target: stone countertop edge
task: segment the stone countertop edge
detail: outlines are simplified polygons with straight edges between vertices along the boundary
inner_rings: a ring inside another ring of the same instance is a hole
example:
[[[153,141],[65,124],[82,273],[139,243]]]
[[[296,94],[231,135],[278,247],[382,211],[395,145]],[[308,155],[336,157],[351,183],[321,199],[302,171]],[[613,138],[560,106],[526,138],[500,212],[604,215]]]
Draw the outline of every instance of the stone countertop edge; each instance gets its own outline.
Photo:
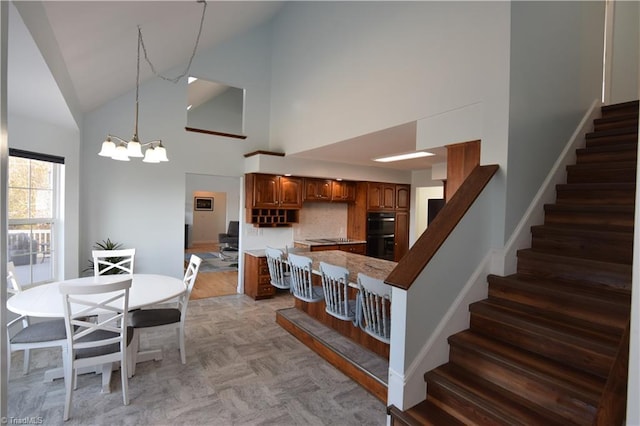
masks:
[[[309,246],[327,246],[340,245],[361,244],[365,244],[368,242],[365,240],[352,240],[346,241],[326,242],[322,242],[310,241],[306,239],[302,239],[300,240],[294,240],[294,244],[299,244]]]

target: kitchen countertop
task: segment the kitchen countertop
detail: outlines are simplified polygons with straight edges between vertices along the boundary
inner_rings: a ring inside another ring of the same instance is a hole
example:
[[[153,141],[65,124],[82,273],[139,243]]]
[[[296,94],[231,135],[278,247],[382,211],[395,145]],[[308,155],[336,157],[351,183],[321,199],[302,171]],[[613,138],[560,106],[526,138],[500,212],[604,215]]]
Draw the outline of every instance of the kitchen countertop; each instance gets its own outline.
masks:
[[[390,261],[343,251],[339,250],[315,251],[314,252],[305,250],[288,248],[289,252],[299,254],[311,258],[313,272],[319,275],[319,265],[321,261],[346,268],[350,271],[349,280],[351,284],[357,283],[357,274],[360,272],[371,277],[384,280],[396,266],[397,262]],[[255,250],[245,250],[244,253],[256,257],[266,257],[265,250],[261,249]]]
[[[366,244],[366,240],[359,240],[343,238],[312,238],[308,239],[300,239],[294,240],[295,245],[296,244],[311,246],[321,246],[336,245],[359,244]]]
[[[319,275],[319,263],[323,262],[343,267],[350,271],[349,279],[350,283],[357,283],[357,275],[359,272],[374,278],[384,280],[396,266],[397,262],[390,261],[352,253],[339,250],[330,250],[326,251],[321,251],[298,253],[304,256],[311,258],[313,272]]]

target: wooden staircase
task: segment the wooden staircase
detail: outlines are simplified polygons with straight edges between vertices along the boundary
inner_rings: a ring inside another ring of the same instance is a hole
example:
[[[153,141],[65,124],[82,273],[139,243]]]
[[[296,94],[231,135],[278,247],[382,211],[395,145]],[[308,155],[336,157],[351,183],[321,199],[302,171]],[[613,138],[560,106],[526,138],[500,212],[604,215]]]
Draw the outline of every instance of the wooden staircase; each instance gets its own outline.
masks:
[[[624,413],[624,404],[613,409],[614,414],[602,421],[601,401],[606,400],[626,401],[626,374],[622,374],[622,394],[613,397],[603,390],[615,387],[611,383],[613,365],[626,367],[624,359],[629,349],[619,349],[622,342],[628,342],[628,325],[630,313],[637,141],[638,137],[638,101],[602,107],[602,118],[594,120],[594,131],[586,136],[586,147],[577,150],[577,164],[568,166],[566,184],[558,185],[556,203],[545,207],[544,225],[532,227],[532,247],[518,251],[517,273],[506,277],[490,275],[488,298],[470,305],[470,328],[449,337],[449,362],[426,373],[427,393],[425,401],[403,412],[392,405],[388,410],[394,425],[565,425],[618,424]],[[619,353],[623,361],[615,361]]]

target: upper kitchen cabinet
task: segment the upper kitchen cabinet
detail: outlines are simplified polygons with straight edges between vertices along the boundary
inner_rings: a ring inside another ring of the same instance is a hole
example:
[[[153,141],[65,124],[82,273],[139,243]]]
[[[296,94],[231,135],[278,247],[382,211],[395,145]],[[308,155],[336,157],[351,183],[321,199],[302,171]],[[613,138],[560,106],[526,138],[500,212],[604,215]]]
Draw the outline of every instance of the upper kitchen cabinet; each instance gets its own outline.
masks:
[[[395,184],[372,182],[368,182],[368,209],[373,211],[376,210],[395,210],[396,188]]]
[[[265,174],[246,174],[246,185],[247,189],[246,194],[248,207],[257,208],[271,208],[298,209],[302,207],[302,179],[300,178]],[[249,206],[249,200],[251,200],[251,204]]]
[[[335,201],[354,202],[356,197],[356,186],[355,182],[339,181],[332,181],[331,190],[331,200]]]
[[[302,179],[298,178],[264,174],[245,174],[246,222],[261,227],[272,227],[289,226],[293,223],[297,223],[299,219],[298,211],[302,206]]]
[[[408,211],[410,207],[410,193],[411,189],[410,185],[395,185],[395,209],[398,210]]]
[[[355,201],[355,182],[338,181],[330,179],[314,178],[304,178],[304,201],[318,201],[351,202]]]
[[[328,179],[310,178],[304,178],[304,201],[330,201],[332,198],[332,180]]]

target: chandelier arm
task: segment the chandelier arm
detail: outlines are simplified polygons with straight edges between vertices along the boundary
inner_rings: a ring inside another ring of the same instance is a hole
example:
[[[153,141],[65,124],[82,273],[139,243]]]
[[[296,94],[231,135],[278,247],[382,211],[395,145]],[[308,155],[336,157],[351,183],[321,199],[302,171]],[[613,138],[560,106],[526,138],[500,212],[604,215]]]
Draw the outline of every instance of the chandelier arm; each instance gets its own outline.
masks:
[[[138,25],[140,41],[144,55],[145,60],[149,65],[151,70],[155,76],[167,81],[174,83],[178,82],[187,75],[194,59],[201,36],[202,31],[203,27],[207,3],[205,0],[197,0],[197,3],[203,3],[203,8],[199,28],[196,39],[191,56],[185,69],[183,73],[175,77],[169,77],[165,76],[158,72],[153,64],[148,57],[148,55],[140,29]]]

